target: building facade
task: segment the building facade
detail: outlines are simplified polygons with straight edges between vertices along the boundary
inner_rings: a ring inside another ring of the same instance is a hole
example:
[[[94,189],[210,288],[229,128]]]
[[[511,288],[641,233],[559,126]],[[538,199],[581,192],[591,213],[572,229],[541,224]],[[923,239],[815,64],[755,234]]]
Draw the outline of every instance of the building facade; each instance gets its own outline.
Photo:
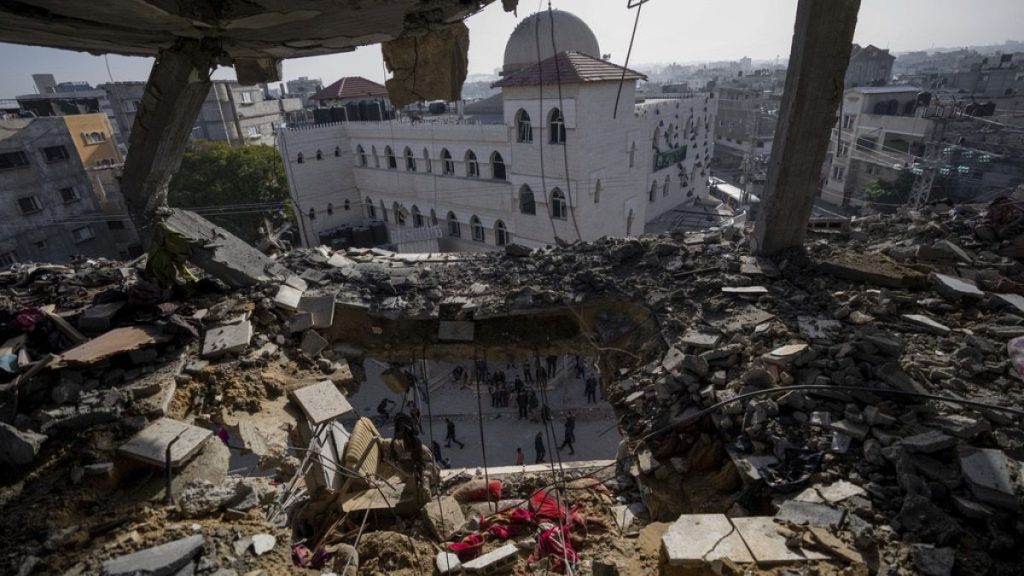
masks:
[[[636,103],[636,83],[645,77],[628,69],[619,94],[624,70],[591,54],[571,50],[557,53],[530,67],[519,61],[534,43],[535,14],[518,26],[506,49],[506,75],[494,85],[501,90],[501,115],[494,124],[475,121],[423,121],[347,122],[291,128],[281,133],[281,149],[306,245],[315,245],[340,227],[386,222],[392,244],[402,251],[473,251],[495,249],[514,242],[537,248],[563,242],[640,234],[649,221],[680,205],[690,204],[705,195],[707,167],[713,144],[715,101],[707,92]],[[555,27],[564,22],[578,28],[579,18],[555,10]],[[584,48],[594,51],[589,35],[577,31]]]
[[[318,92],[323,89],[323,84],[320,78],[310,78],[303,76],[296,79],[290,80],[285,83],[286,93],[281,95],[300,99],[304,105],[311,103],[311,97]]]
[[[853,44],[844,82],[845,88],[868,86],[885,86],[891,83],[893,75],[893,67],[896,59],[887,49],[883,50],[873,45],[863,46]]]
[[[63,262],[77,256],[117,258],[128,258],[142,254],[142,248],[128,215],[116,180],[122,161],[119,149],[114,142],[114,132],[104,113],[73,116],[0,120],[0,265],[9,265],[15,262]]]

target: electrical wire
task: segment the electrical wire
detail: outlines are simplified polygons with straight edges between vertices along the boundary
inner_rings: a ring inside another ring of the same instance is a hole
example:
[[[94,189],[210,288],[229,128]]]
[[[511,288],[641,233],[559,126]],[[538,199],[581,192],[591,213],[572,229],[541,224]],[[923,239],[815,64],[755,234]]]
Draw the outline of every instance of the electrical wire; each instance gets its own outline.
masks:
[[[577,221],[573,199],[568,154],[568,142],[564,135],[565,131],[563,94],[562,87],[558,54],[555,39],[555,28],[553,12],[550,0],[548,2],[548,11],[550,22],[550,31],[556,78],[559,107],[559,112],[562,116],[562,122],[561,127],[562,133],[561,144],[563,153],[564,167],[567,189],[566,194],[570,213],[575,231],[579,240],[583,240]],[[552,209],[554,204],[553,191],[552,193]],[[577,196],[579,192],[579,188],[577,185]],[[548,130],[554,130],[550,126]]]

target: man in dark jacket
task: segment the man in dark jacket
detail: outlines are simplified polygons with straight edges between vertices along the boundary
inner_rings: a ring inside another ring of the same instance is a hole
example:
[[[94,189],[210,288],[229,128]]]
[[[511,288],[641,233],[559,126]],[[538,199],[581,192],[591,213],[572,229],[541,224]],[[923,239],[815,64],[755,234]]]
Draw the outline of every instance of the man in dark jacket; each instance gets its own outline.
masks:
[[[542,432],[538,432],[535,437],[535,441],[536,463],[538,464],[544,462],[545,454],[546,453],[544,440]]]

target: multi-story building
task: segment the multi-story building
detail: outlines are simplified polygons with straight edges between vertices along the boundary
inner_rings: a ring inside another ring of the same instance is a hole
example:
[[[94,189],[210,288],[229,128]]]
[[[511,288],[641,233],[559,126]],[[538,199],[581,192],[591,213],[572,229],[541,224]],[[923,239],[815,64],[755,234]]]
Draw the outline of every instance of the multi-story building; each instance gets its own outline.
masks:
[[[76,256],[126,258],[141,254],[142,249],[120,194],[116,175],[123,161],[120,151],[114,142],[114,132],[105,114],[81,115],[0,120],[0,264],[7,265],[20,261],[62,262]]]
[[[863,86],[884,86],[890,84],[892,80],[895,57],[886,50],[870,45],[863,47],[855,43],[852,48],[844,83],[846,89]]]
[[[859,87],[845,91],[839,119],[830,139],[830,148],[823,170],[821,197],[824,201],[841,206],[863,206],[866,202],[865,193],[869,184],[877,179],[894,180],[900,171],[910,169],[915,160],[924,154],[927,141],[931,138],[935,123],[920,113],[920,89],[912,86],[889,86],[885,87]]]
[[[323,89],[323,84],[320,78],[310,78],[303,76],[296,79],[290,80],[285,83],[286,89],[286,93],[281,96],[287,95],[289,97],[299,98],[305,105],[312,103],[311,97],[318,92]]]
[[[762,90],[737,86],[722,85],[716,89],[718,111],[715,132],[715,161],[717,170],[737,170],[744,159],[755,156],[770,156],[781,102],[781,90]]]
[[[579,18],[562,11],[554,11],[558,54],[545,42],[537,54],[535,26],[549,27],[549,14],[531,16],[518,26],[506,45],[503,78],[493,85],[500,90],[500,113],[492,124],[469,120],[425,121],[341,122],[283,130],[280,144],[305,245],[317,245],[343,227],[386,222],[392,244],[402,251],[493,250],[514,241],[535,248],[566,241],[643,233],[645,224],[679,206],[690,204],[706,194],[707,166],[714,140],[715,100],[711,94],[697,93],[636,103],[636,84],[645,76],[602,60],[595,36]]]
[[[33,113],[37,116],[67,116],[72,115],[102,113],[106,115],[113,130],[112,137],[123,153],[128,148],[126,135],[129,128],[122,125],[108,94],[105,90],[93,87],[84,82],[72,82],[56,83],[53,76],[49,74],[34,74],[33,78],[38,93],[15,97],[21,109]]]

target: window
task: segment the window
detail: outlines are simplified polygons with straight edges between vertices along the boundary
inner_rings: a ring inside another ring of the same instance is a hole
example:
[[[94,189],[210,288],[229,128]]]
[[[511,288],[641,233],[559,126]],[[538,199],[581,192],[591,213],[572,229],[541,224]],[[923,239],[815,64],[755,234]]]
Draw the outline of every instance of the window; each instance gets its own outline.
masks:
[[[407,147],[404,150],[405,166],[407,171],[416,172],[416,160],[412,153],[411,148]]]
[[[105,133],[94,131],[86,134],[83,134],[85,142],[88,144],[95,144],[104,142],[106,139]]]
[[[423,156],[425,171],[427,173],[432,173],[432,167],[430,155],[428,150],[425,147],[423,151]]]
[[[368,196],[365,201],[365,205],[367,210],[367,217],[370,219],[376,219],[375,207],[371,199]]]
[[[631,143],[629,153],[629,168],[634,168],[635,166],[636,143],[635,141]]]
[[[472,238],[474,241],[481,242],[485,242],[485,235],[484,228],[479,218],[475,215],[471,217],[470,222]]]
[[[316,217],[316,213],[314,208],[310,208],[308,212],[308,219],[313,221]]]
[[[671,175],[666,175],[663,186],[663,197],[668,197],[670,189]]]
[[[250,92],[241,92],[240,95],[241,102],[245,104],[251,104],[252,102],[252,96]]]
[[[498,246],[503,246],[507,245],[509,241],[509,237],[506,226],[500,219],[495,224],[495,244]]]
[[[846,130],[854,128],[853,127],[856,115],[854,114],[844,114],[842,121],[842,129]]]
[[[470,150],[465,154],[466,172],[466,177],[475,178],[479,177],[479,165],[475,153]]]
[[[652,183],[651,188],[649,192],[649,202],[654,202],[656,198],[657,186],[657,182],[655,181],[653,182]]]
[[[301,163],[300,164],[304,162],[304,158],[302,153],[300,151],[297,156],[297,163]]]
[[[536,207],[534,194],[528,185],[524,185],[520,188],[519,197],[520,212],[523,214],[534,215],[536,214]]]
[[[849,150],[849,145],[847,142],[840,140],[838,144],[838,148],[837,157],[844,158],[848,156]]]
[[[844,179],[845,169],[843,166],[837,166],[839,165],[833,167],[833,180],[837,182],[843,182]]]
[[[130,100],[123,101],[123,105],[125,112],[136,112],[138,107],[138,101]]]
[[[531,121],[528,113],[523,109],[521,109],[516,113],[515,122],[517,133],[517,142],[524,143],[532,142],[532,130]]]
[[[447,149],[443,149],[441,153],[441,158],[443,163],[442,170],[443,175],[454,175],[454,163],[452,157],[450,153]]]
[[[107,226],[109,230],[125,230],[125,224],[123,220],[111,220],[107,222]]]
[[[93,229],[91,225],[86,225],[72,230],[72,234],[75,242],[79,243],[87,241],[95,237]]]
[[[421,228],[424,224],[423,217],[421,213],[419,208],[414,204],[411,210],[413,222],[413,226],[416,228]]]
[[[506,169],[502,156],[497,151],[493,152],[491,157],[492,175],[493,179],[498,180],[507,180]]]
[[[318,161],[323,159],[323,155],[322,150],[318,149],[316,152],[315,156]]]
[[[367,157],[364,148],[360,145],[358,145],[357,148],[358,165],[362,167],[368,167]]]
[[[387,212],[384,203],[382,199],[379,204],[380,209],[381,213],[381,219],[382,221],[387,222],[388,218]]]
[[[328,215],[332,215],[333,213],[333,203],[328,202],[326,211]]]
[[[349,211],[350,209],[350,201],[349,199],[345,199],[343,204],[343,208],[345,211]]]
[[[0,170],[24,167],[29,165],[29,161],[27,155],[21,151],[0,153]]]
[[[17,199],[17,200],[21,214],[30,214],[38,212],[43,209],[36,196],[28,196]]]
[[[386,159],[387,169],[397,169],[397,162],[395,156],[391,147],[387,145],[384,150],[384,154]]]
[[[431,225],[433,226],[437,226],[438,224],[438,219],[436,213],[434,209],[431,209],[430,213],[430,217]]]
[[[254,139],[261,137],[261,131],[259,126],[248,126],[247,129],[247,136]],[[318,159],[321,159],[322,155],[318,152]]]
[[[105,158],[100,160],[95,161],[94,164],[97,167],[109,167],[114,165],[114,160],[109,158]]]
[[[17,262],[17,254],[13,251],[8,251],[10,252],[0,253],[0,265],[5,266],[10,266]]]
[[[373,158],[374,162],[374,167],[376,168],[380,168],[380,164],[378,155],[377,154],[375,146],[371,146],[371,154]]]
[[[392,208],[396,225],[397,224],[403,227],[406,223],[406,219],[404,209],[400,207],[398,203],[394,201]]]
[[[554,108],[549,115],[550,136],[549,140],[551,144],[564,144],[566,140],[566,135],[563,115],[558,108]]]
[[[563,192],[558,188],[554,188],[551,193],[551,214],[553,218],[566,220],[567,216],[567,207],[566,198]]]
[[[340,147],[336,146],[334,150],[334,156],[336,157],[340,157],[341,155]]]
[[[596,181],[593,198],[593,202],[596,204],[600,202],[600,197],[602,189],[602,184],[600,178]]]
[[[675,134],[674,133],[675,129],[673,124],[670,123],[666,129],[664,134],[664,138],[666,149],[670,149],[673,147],[673,143]]]
[[[447,216],[448,235],[452,237],[460,237],[461,235],[460,225],[454,213],[450,211]]]
[[[656,127],[653,138],[652,147],[655,151],[660,151],[659,144],[661,137],[661,132],[660,127]]]
[[[54,162],[67,160],[70,158],[66,148],[62,145],[45,147],[40,150],[47,162]]]
[[[80,200],[80,196],[74,187],[67,187],[59,190],[62,199],[65,204],[71,203]]]

